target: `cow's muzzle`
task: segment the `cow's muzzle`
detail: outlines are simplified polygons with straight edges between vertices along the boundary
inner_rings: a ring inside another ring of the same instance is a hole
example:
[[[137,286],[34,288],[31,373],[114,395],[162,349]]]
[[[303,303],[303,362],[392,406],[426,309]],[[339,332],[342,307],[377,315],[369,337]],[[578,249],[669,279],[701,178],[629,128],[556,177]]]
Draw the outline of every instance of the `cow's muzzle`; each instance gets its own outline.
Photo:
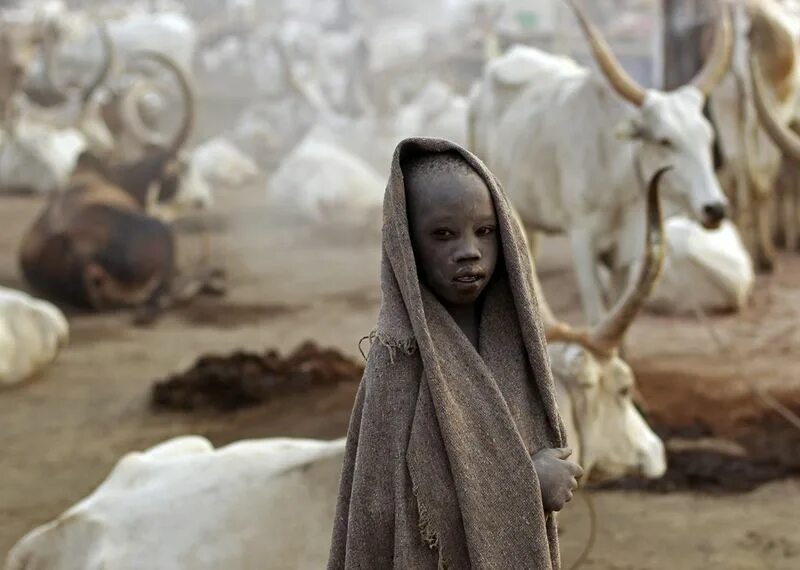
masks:
[[[702,210],[703,215],[702,224],[706,229],[717,229],[725,218],[727,217],[727,205],[723,202],[714,202],[705,205]]]

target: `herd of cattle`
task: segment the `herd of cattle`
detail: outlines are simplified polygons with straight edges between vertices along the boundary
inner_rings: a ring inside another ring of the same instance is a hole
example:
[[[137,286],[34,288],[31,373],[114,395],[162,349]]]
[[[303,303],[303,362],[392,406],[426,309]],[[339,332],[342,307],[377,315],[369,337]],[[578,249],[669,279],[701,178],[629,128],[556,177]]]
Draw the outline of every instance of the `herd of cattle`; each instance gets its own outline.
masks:
[[[398,134],[447,135],[475,151],[501,179],[535,250],[539,232],[568,235],[587,328],[568,327],[553,315],[537,282],[560,407],[577,457],[591,477],[606,479],[632,474],[659,478],[666,470],[665,449],[633,403],[634,374],[618,350],[628,328],[645,306],[662,311],[739,310],[747,304],[757,268],[768,271],[776,265],[775,243],[800,248],[800,189],[793,171],[800,156],[800,11],[782,0],[721,1],[714,42],[694,80],[671,92],[643,88],[623,70],[606,41],[573,0],[564,0],[572,7],[600,73],[531,47],[515,46],[489,60],[466,97],[443,96],[434,87],[419,96],[420,106],[404,109],[414,132],[377,128],[376,123],[319,119],[270,177],[278,200],[321,223],[363,224],[365,211],[378,225],[382,182],[372,165],[385,166]],[[193,56],[141,48],[124,22],[98,23],[92,50],[76,53],[86,81],[60,85],[52,56],[65,34],[51,19],[2,28],[0,57],[2,126],[0,142],[0,184],[3,188],[48,193],[47,203],[22,240],[18,258],[28,283],[47,298],[98,310],[127,305],[150,321],[176,297],[173,220],[186,208],[211,206],[211,188],[254,178],[257,169],[253,161],[219,139],[187,152],[197,107],[191,72]],[[88,498],[22,539],[9,555],[6,570],[120,568],[250,568],[303,568],[324,566],[344,443],[280,439],[238,443],[215,451],[205,439],[188,436],[122,458],[105,482]],[[68,337],[68,324],[55,305],[5,288],[0,294],[0,383],[19,383],[51,362]],[[160,132],[165,116],[181,118],[170,137]],[[715,168],[712,145],[716,135],[723,162]],[[157,88],[167,77],[172,90]]]

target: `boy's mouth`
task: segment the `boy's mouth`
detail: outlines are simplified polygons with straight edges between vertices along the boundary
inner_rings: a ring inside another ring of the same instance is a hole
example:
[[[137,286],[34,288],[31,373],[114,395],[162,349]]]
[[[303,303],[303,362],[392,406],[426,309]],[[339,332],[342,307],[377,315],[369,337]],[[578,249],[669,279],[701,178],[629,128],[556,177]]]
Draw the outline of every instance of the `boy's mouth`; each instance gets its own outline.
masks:
[[[485,278],[485,272],[478,270],[466,270],[464,271],[459,271],[453,279],[455,283],[470,285],[471,284],[475,284],[481,281]]]

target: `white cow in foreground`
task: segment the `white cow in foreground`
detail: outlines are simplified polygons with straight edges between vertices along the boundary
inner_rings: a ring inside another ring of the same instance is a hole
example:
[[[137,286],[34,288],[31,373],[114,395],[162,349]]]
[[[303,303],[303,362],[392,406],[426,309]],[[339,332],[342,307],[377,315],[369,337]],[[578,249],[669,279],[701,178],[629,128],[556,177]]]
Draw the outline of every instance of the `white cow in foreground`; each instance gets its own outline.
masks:
[[[23,292],[0,286],[0,386],[16,384],[29,378],[50,364],[67,341],[69,332],[68,323],[60,310],[48,302],[34,298]]]
[[[231,570],[324,568],[327,559],[345,440],[328,441],[279,438],[238,442],[216,450],[202,437],[182,437],[167,441],[142,453],[131,453],[122,458],[95,492],[51,522],[35,530],[20,541],[7,556],[6,570]]]
[[[678,215],[666,221],[665,228],[667,247],[663,274],[647,302],[647,307],[658,312],[676,314],[691,313],[698,309],[715,312],[738,311],[745,307],[750,298],[755,280],[753,262],[734,224],[726,219],[718,230],[707,230],[692,220]]]
[[[4,570],[142,570],[146,569],[173,570],[188,568],[195,570],[278,570],[324,568],[327,559],[345,444],[344,438],[329,442],[280,438],[238,442],[217,450],[201,437],[184,437],[168,441],[145,452],[125,455],[96,491],[51,522],[29,532],[10,552]],[[534,285],[547,334],[559,406],[575,458],[591,477],[606,479],[635,474],[658,479],[666,470],[664,446],[632,404],[633,374],[629,366],[618,356],[616,347],[643,304],[659,274],[664,247],[656,178],[648,190],[648,228],[644,260],[635,284],[602,322],[589,331],[575,330],[555,319],[535,278]]]
[[[570,239],[585,317],[589,324],[598,322],[606,310],[598,270],[600,260],[612,269],[616,292],[623,288],[634,267],[643,223],[644,186],[658,169],[669,164],[676,168],[665,176],[664,190],[665,205],[710,227],[716,227],[726,215],[726,201],[715,176],[711,158],[712,127],[702,114],[705,98],[727,69],[731,45],[730,18],[725,10],[711,56],[692,83],[670,93],[640,87],[621,67],[599,33],[575,7],[576,14],[606,80],[566,58],[555,56],[529,47],[517,46],[490,63],[471,94],[468,132],[471,148],[497,175],[526,226],[531,232],[566,233]]]

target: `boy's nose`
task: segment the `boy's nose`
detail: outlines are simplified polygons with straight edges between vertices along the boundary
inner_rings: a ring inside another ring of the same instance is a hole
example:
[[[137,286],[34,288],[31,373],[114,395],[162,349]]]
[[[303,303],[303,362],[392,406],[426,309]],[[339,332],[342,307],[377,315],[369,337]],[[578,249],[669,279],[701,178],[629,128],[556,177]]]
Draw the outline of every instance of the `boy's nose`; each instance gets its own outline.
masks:
[[[460,246],[456,251],[454,258],[456,262],[460,262],[477,260],[481,258],[481,253],[475,242],[471,240],[469,240],[460,245]]]

